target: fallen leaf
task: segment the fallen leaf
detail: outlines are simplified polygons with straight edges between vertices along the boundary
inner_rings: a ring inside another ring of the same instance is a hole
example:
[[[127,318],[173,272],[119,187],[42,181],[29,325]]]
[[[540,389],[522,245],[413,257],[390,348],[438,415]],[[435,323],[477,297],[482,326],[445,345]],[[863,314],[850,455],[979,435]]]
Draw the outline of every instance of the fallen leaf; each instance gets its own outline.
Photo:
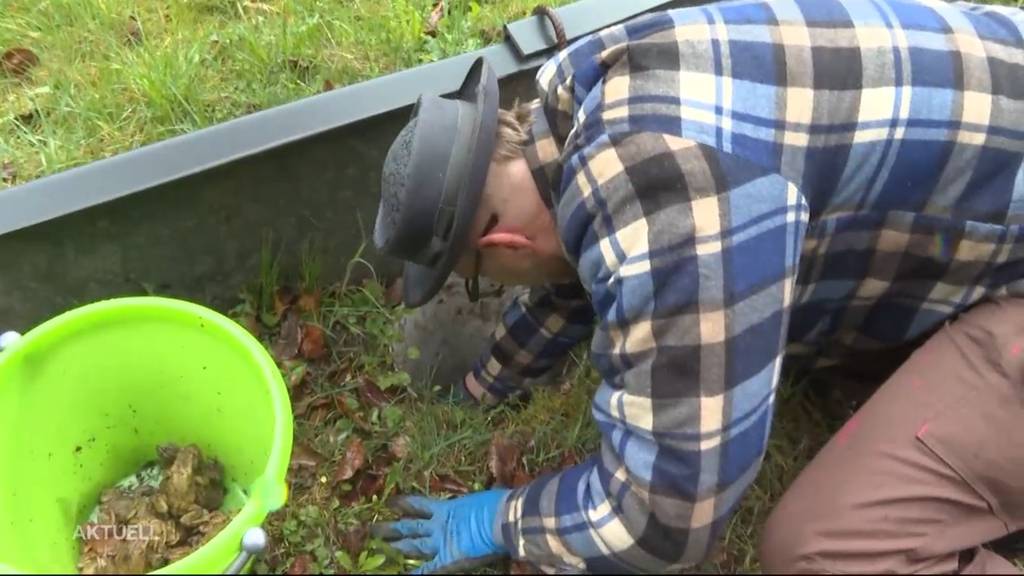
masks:
[[[347,552],[353,558],[357,558],[364,548],[368,535],[368,531],[366,527],[362,525],[357,525],[345,531],[339,538],[340,547]]]
[[[275,290],[274,299],[274,311],[276,315],[281,316],[287,309],[296,304],[299,296],[289,287],[280,287]]]
[[[532,564],[528,562],[516,560],[510,562],[509,570],[509,574],[515,575],[534,574],[543,574],[540,570]]]
[[[13,184],[16,182],[18,175],[17,171],[13,163],[9,161],[4,161],[0,170],[0,179],[7,184]]]
[[[443,18],[445,14],[445,0],[438,0],[435,5],[430,14],[424,31],[425,34],[432,37],[436,36],[440,22]]]
[[[324,457],[314,449],[306,444],[300,442],[294,444],[291,458],[291,467],[296,468],[304,468],[317,467],[324,462]]]
[[[563,469],[568,468],[575,466],[579,463],[579,459],[575,453],[570,451],[566,451],[563,455],[560,462]]]
[[[370,431],[372,428],[359,413],[352,408],[344,395],[336,395],[334,399],[335,406],[340,413],[354,422],[359,427],[364,430]]]
[[[307,554],[301,554],[295,558],[286,573],[292,575],[308,574],[312,558]]]
[[[516,471],[509,486],[514,489],[522,487],[533,481],[533,477],[523,469],[521,468],[516,470]]]
[[[365,377],[360,380],[361,384],[358,389],[358,393],[363,403],[373,407],[379,407],[389,403],[389,398],[374,381]]]
[[[282,369],[286,375],[286,381],[290,390],[294,391],[304,380],[308,370],[307,364],[301,360],[287,360],[282,363]]]
[[[397,277],[388,287],[385,292],[385,303],[390,306],[394,307],[402,303],[403,281],[401,277]]]
[[[311,360],[317,360],[323,358],[327,352],[324,341],[325,339],[323,330],[318,326],[311,324],[303,325],[300,349],[302,357]]]
[[[350,506],[362,501],[367,501],[371,500],[373,495],[379,495],[379,492],[384,488],[387,474],[364,473],[355,487],[342,498],[342,502],[346,505]]]
[[[324,407],[333,400],[327,396],[321,396],[309,395],[293,404],[293,416],[300,417],[304,415],[311,409],[316,409]]]
[[[430,488],[431,492],[440,493],[448,493],[456,495],[463,495],[470,492],[470,488],[463,482],[457,478],[449,475],[443,475],[439,476],[432,476],[430,482]]]
[[[136,45],[141,44],[143,39],[143,33],[142,28],[138,20],[134,15],[130,15],[126,33],[127,37],[126,39],[128,43]]]
[[[312,69],[311,65],[307,60],[300,58],[288,58],[286,61],[288,68],[295,73],[302,76],[308,75]]]
[[[315,408],[308,420],[309,424],[313,426],[318,426],[323,423],[327,419],[328,413],[328,408],[322,406]]]
[[[307,313],[313,313],[319,310],[321,301],[321,294],[319,290],[312,292],[303,292],[301,296],[298,297],[296,304],[300,311]]]
[[[273,346],[273,355],[280,361],[289,360],[293,359],[298,355],[302,339],[302,330],[300,325],[298,313],[289,308],[285,314],[282,324],[278,341]]]
[[[401,460],[405,459],[408,456],[410,448],[409,446],[410,442],[409,438],[405,435],[401,435],[392,440],[389,446],[389,451],[396,459]]]
[[[330,79],[325,79],[323,83],[321,91],[323,92],[327,92],[331,91],[335,89],[335,85]]]
[[[249,333],[258,338],[262,335],[262,328],[260,323],[255,314],[247,314],[239,319],[239,322]]]
[[[332,363],[325,375],[327,382],[334,384],[341,384],[347,381],[350,376],[351,364],[351,359],[347,357],[343,357],[337,364]]]
[[[520,461],[522,450],[519,446],[497,431],[492,437],[492,441],[490,446],[488,463],[490,473],[497,486],[512,487],[521,469]]]
[[[348,444],[344,456],[335,469],[333,479],[335,484],[349,480],[362,468],[365,462],[365,451],[363,442],[359,437],[354,437]]]
[[[40,63],[40,59],[34,52],[29,49],[21,47],[17,47],[6,50],[0,58],[0,68],[7,74],[14,77],[20,77],[26,75],[29,71]]]

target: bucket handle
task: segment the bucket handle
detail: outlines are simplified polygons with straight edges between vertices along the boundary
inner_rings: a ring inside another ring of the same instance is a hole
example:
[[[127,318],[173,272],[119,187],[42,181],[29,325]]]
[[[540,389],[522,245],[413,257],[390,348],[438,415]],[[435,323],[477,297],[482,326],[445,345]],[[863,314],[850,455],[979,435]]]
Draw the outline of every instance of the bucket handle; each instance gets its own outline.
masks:
[[[15,342],[21,338],[21,336],[18,332],[11,331],[0,333],[0,352],[14,344]]]
[[[268,538],[267,534],[261,526],[256,526],[249,529],[244,533],[241,544],[241,551],[235,559],[229,566],[224,573],[227,574],[240,574],[250,560],[264,551],[267,545]]]

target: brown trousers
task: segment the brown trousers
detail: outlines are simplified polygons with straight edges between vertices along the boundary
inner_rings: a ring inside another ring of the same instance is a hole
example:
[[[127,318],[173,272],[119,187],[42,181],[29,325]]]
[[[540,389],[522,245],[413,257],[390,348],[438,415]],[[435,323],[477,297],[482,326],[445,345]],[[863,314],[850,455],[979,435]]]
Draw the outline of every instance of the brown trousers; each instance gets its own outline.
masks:
[[[765,572],[900,573],[1020,573],[1010,562],[981,545],[1024,529],[1024,299],[1003,299],[978,305],[928,338],[835,435],[789,488],[763,528],[760,556]]]

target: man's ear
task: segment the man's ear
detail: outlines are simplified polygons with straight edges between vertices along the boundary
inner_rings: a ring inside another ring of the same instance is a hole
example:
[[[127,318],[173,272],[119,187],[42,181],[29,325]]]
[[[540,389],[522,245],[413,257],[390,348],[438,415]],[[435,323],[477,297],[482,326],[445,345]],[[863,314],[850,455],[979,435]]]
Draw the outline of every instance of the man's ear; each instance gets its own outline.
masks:
[[[480,239],[478,244],[480,248],[503,248],[511,250],[534,249],[534,243],[524,235],[506,232],[492,232]]]

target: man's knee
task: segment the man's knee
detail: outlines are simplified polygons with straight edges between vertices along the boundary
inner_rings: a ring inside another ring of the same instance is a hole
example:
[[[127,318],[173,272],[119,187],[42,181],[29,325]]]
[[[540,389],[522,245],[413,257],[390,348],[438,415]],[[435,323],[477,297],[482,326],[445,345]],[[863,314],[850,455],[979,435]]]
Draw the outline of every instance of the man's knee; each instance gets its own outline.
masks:
[[[807,524],[786,507],[776,507],[769,517],[762,529],[759,547],[759,557],[761,568],[764,573],[783,573],[820,572],[821,570],[812,565],[814,560],[807,555],[813,548],[813,535],[806,528]]]

